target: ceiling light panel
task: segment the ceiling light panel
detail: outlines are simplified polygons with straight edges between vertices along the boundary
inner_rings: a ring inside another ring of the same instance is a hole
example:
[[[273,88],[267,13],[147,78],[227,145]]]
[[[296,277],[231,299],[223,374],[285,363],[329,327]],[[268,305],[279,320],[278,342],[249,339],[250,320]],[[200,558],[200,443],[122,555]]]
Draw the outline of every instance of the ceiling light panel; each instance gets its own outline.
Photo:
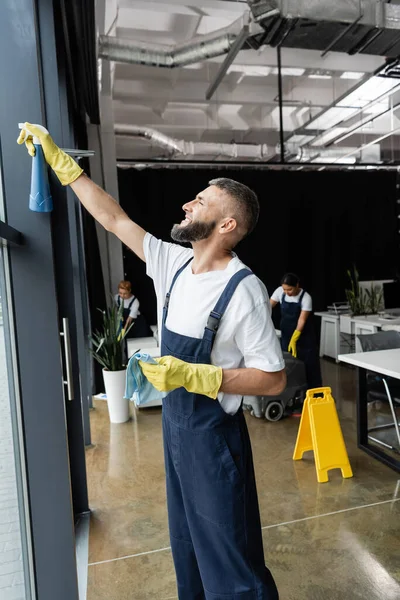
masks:
[[[347,128],[339,127],[335,127],[318,137],[314,143],[311,145],[316,147],[319,146],[323,146],[335,138],[343,134],[347,131]]]
[[[344,71],[340,77],[342,79],[354,80],[358,80],[362,78],[364,75],[364,73],[362,72],[348,71],[345,72]]]
[[[366,106],[365,110],[363,110],[363,114],[373,115],[374,114],[378,115],[388,110],[390,105],[389,104],[389,98],[386,98],[382,100],[378,102],[377,102],[370,106]]]
[[[229,68],[227,72],[228,74],[234,72],[239,73],[245,76],[262,77],[268,76],[271,72],[271,68],[267,66],[259,65],[248,65],[232,64]]]
[[[375,100],[400,84],[398,80],[376,76],[372,76],[371,78],[337,103],[337,106],[342,106],[360,108]]]
[[[332,79],[332,77],[331,75],[321,74],[311,74],[307,77],[309,77],[309,79],[313,79],[328,80]]]
[[[281,72],[282,76],[292,76],[296,77],[297,76],[301,76],[305,73],[305,69],[304,68],[300,68],[282,67]],[[271,70],[271,74],[276,75],[278,75],[278,68],[274,68]]]
[[[349,118],[354,112],[354,107],[343,107],[337,106],[329,109],[325,112],[319,117],[318,117],[309,124],[305,126],[306,129],[323,130],[328,129]]]
[[[300,145],[304,145],[305,144],[316,137],[312,135],[311,136],[305,135],[298,135],[296,134],[292,136],[287,140],[287,143],[292,143]]]

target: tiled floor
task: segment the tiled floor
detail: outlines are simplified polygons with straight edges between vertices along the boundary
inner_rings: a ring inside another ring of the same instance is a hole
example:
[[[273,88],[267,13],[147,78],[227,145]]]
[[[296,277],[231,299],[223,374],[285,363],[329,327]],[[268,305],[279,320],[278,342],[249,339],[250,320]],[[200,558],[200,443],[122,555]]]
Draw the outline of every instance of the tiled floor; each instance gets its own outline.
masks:
[[[400,476],[396,473],[357,449],[355,441],[355,370],[323,361],[324,382],[331,387],[337,403],[354,477],[345,481],[338,470],[331,472],[329,483],[317,484],[312,453],[307,453],[304,460],[293,462],[292,456],[299,420],[292,417],[273,424],[247,415],[255,462],[266,560],[276,580],[282,600],[400,600],[400,562],[398,558],[400,527]],[[87,451],[90,502],[92,511],[90,543],[88,600],[172,600],[177,598],[172,560],[169,548],[163,469],[160,409],[133,410],[134,420],[122,425],[109,425],[106,403],[98,400],[92,415],[92,437],[95,447]]]

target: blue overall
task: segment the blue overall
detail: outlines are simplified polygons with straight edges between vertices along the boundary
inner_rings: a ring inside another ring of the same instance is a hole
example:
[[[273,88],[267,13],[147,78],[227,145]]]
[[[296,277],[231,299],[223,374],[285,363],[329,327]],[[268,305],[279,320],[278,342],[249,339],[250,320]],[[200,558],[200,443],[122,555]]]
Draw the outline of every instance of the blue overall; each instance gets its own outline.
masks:
[[[322,380],[316,339],[312,321],[312,313],[307,320],[301,335],[297,342],[297,358],[304,362],[308,389],[311,389],[322,386]],[[292,336],[297,327],[298,320],[302,309],[301,306],[305,291],[303,290],[298,302],[288,302],[285,300],[286,294],[283,295],[281,306],[281,346],[283,351],[288,351],[288,347]]]
[[[187,392],[183,387],[169,393],[163,401],[163,428],[168,510],[171,544],[177,579],[179,600],[279,600],[276,585],[264,561],[258,502],[250,442],[242,408],[233,416],[225,413],[218,401],[205,396]],[[177,279],[190,260],[175,274],[164,303],[161,352],[191,363],[210,364],[213,345],[220,321],[238,284],[252,273],[247,268],[238,272],[231,278],[209,317],[202,340],[171,332],[166,327],[169,299]]]
[[[133,304],[135,300],[135,296],[133,296],[132,299],[127,308],[125,308],[125,302],[123,305],[123,324],[125,324],[130,315],[130,311]],[[121,304],[121,298],[122,297],[118,296],[117,303],[118,308],[120,308]]]
[[[143,315],[139,313],[134,321],[134,323],[127,334],[126,338],[136,338],[152,336],[152,332],[147,323]],[[130,315],[130,311],[133,304],[135,300],[135,296],[134,296],[126,309],[124,304],[123,307],[123,323],[121,329]],[[118,309],[121,304],[121,298],[119,295],[117,301]]]

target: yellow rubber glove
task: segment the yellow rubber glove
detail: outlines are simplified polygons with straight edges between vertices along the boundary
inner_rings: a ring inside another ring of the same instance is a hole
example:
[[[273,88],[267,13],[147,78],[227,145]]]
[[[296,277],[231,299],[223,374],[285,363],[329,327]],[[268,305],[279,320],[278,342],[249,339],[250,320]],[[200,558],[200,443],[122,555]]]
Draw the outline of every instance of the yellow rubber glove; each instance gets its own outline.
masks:
[[[118,343],[120,340],[121,342],[121,340],[125,335],[125,328],[122,328],[117,338]]]
[[[300,337],[302,332],[298,330],[295,330],[293,334],[289,343],[288,350],[292,355],[293,357],[297,357],[297,342]]]
[[[33,137],[37,137],[41,144],[46,161],[56,174],[63,186],[68,185],[76,180],[83,172],[82,168],[77,164],[75,160],[68,155],[55,144],[47,130],[42,125],[36,125],[25,122],[17,141],[18,144],[26,143],[25,144],[31,157],[35,155],[35,149],[33,141]]]
[[[222,368],[206,364],[192,364],[170,356],[165,356],[155,360],[159,364],[152,364],[139,361],[143,373],[150,383],[159,391],[170,391],[183,386],[189,392],[205,395],[215,400],[222,383]]]

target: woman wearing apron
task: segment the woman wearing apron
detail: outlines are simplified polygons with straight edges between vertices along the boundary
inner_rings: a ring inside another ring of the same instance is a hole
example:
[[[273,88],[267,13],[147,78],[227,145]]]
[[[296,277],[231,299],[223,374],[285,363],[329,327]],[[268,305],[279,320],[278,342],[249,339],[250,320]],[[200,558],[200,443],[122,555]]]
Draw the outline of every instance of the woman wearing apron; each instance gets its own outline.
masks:
[[[322,387],[322,382],[318,351],[317,343],[312,321],[312,300],[310,295],[300,287],[300,282],[298,276],[292,273],[287,273],[282,279],[281,286],[275,290],[271,297],[270,301],[272,308],[279,304],[281,308],[281,344],[282,350],[291,352],[293,356],[303,361],[305,365],[308,389]]]
[[[122,328],[127,329],[130,325],[131,327],[126,338],[135,338],[152,336],[152,332],[145,319],[139,310],[140,304],[137,298],[132,294],[131,287],[131,282],[124,280],[119,283],[118,289],[118,293],[115,297],[115,302],[119,308],[123,302],[123,317]]]

